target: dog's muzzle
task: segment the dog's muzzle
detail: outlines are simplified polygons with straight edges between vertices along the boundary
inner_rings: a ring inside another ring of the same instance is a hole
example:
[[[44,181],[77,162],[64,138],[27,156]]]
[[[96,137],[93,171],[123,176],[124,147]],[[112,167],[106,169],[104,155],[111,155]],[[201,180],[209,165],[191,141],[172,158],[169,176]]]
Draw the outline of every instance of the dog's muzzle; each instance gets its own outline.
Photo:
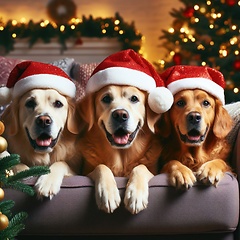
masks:
[[[36,139],[32,139],[29,133],[29,131],[26,127],[26,132],[31,145],[37,153],[38,152],[42,152],[47,153],[51,152],[54,147],[56,144],[58,140],[61,130],[62,129],[60,129],[56,138],[54,140],[48,133],[44,132],[41,133]]]
[[[185,144],[192,145],[200,145],[205,139],[208,131],[208,127],[206,127],[204,134],[201,134],[200,131],[194,128],[189,131],[188,132],[188,133],[184,135],[184,134],[181,133],[179,127],[178,130],[180,137],[181,141],[185,143]]]
[[[62,129],[60,129],[56,138],[54,140],[50,133],[51,131],[50,132],[52,121],[52,119],[47,115],[41,115],[36,119],[35,123],[38,134],[38,135],[34,140],[31,136],[28,129],[26,127],[26,131],[27,135],[32,147],[33,147],[36,152],[42,152],[46,153],[47,152],[51,152],[58,140],[61,130]]]
[[[123,127],[119,127],[113,134],[110,134],[106,129],[104,124],[103,123],[103,127],[105,131],[106,135],[107,138],[111,145],[118,148],[125,148],[129,147],[135,138],[139,130],[140,126],[139,124],[134,132],[130,133]]]

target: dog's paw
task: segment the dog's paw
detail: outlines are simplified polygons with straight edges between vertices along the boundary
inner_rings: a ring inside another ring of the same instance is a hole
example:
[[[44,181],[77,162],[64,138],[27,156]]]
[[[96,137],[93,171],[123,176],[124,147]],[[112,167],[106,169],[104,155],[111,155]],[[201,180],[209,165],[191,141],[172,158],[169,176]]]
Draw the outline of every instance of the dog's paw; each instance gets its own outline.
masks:
[[[225,172],[225,163],[224,163],[221,161],[216,160],[212,160],[203,164],[198,170],[196,174],[199,181],[203,182],[205,184],[211,184],[216,186],[223,177]]]
[[[172,171],[169,175],[169,181],[171,185],[179,189],[181,189],[185,190],[191,188],[194,184],[197,181],[195,176],[193,172],[187,167],[183,165],[182,166],[178,166],[177,168],[172,170]]]
[[[103,182],[103,181],[96,184],[96,190],[95,194],[96,198],[96,202],[99,209],[104,211],[108,213],[113,213],[115,209],[116,209],[119,207],[121,200],[118,188],[117,187],[116,183],[113,178],[113,180],[109,182]]]
[[[60,191],[61,183],[62,183],[62,179],[59,179],[55,178],[49,174],[47,175],[43,175],[39,177],[35,185],[35,187],[37,195],[38,198],[41,199],[44,197],[48,197],[51,199]]]
[[[125,206],[127,210],[131,212],[132,214],[136,214],[143,210],[147,208],[148,203],[148,199],[149,193],[148,184],[140,183],[139,186],[134,185],[136,184],[130,183],[127,187],[125,194],[124,201]]]

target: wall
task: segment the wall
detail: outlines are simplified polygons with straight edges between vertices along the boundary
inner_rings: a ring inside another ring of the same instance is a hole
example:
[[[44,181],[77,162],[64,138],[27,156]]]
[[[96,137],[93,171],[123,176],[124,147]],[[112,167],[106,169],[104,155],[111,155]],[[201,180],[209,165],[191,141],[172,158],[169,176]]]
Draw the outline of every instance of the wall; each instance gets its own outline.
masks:
[[[165,50],[157,45],[161,43],[159,39],[162,29],[168,29],[172,22],[172,18],[169,13],[174,8],[178,9],[183,5],[177,0],[121,0],[123,1],[115,0],[103,0],[99,1],[85,0],[73,0],[77,6],[77,16],[81,17],[82,15],[89,16],[90,14],[94,17],[113,17],[116,11],[122,16],[124,20],[130,23],[134,21],[137,29],[145,36],[145,40],[143,44],[144,55],[150,62],[156,61],[163,56],[164,56]],[[19,20],[24,17],[27,20],[32,19],[36,21],[48,18],[46,12],[46,6],[49,0],[0,0],[0,17],[4,21],[11,19]]]

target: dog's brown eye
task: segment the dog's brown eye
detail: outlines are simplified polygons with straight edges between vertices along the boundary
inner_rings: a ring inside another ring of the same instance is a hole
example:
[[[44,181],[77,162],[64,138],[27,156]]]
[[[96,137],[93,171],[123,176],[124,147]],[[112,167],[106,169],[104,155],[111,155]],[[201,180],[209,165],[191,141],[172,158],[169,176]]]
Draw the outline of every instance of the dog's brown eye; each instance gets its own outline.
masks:
[[[28,108],[32,108],[33,110],[36,106],[37,105],[34,99],[30,99],[32,100],[28,100],[25,104],[25,106]]]
[[[61,102],[57,100],[58,101],[55,101],[53,105],[54,105],[55,108],[59,108],[63,107],[63,106],[62,102]]]
[[[209,101],[205,100],[203,102],[203,106],[207,107],[211,105],[210,104]]]
[[[139,100],[137,96],[133,95],[132,97],[131,95],[130,101],[134,103],[138,102]]]
[[[176,105],[180,107],[184,107],[186,104],[184,100],[180,100],[178,101],[177,101]]]
[[[110,95],[107,95],[102,98],[102,102],[107,103],[107,104],[111,103],[112,99]]]

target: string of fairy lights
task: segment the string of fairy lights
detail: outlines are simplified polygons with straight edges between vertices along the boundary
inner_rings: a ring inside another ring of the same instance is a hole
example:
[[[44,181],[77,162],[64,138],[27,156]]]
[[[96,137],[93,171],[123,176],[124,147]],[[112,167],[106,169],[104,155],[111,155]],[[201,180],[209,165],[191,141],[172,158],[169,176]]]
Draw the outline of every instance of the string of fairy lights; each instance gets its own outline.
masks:
[[[136,29],[134,23],[126,23],[123,19],[117,12],[114,17],[104,18],[99,17],[94,19],[92,16],[79,18],[71,18],[67,23],[59,24],[48,19],[35,22],[31,20],[27,22],[26,18],[21,18],[20,21],[14,20],[9,20],[6,22],[0,19],[0,46],[4,49],[6,53],[14,49],[14,44],[17,39],[29,39],[29,46],[31,46],[40,39],[47,43],[57,37],[63,48],[66,49],[66,41],[71,38],[76,39],[76,44],[81,43],[81,37],[94,37],[101,38],[105,37],[110,38],[117,38],[122,44],[122,49],[132,48],[139,53],[141,50],[142,34]]]
[[[204,66],[208,65],[225,72],[225,76],[231,76],[226,78],[227,85],[232,85],[232,81],[228,80],[237,72],[240,72],[240,20],[238,16],[234,17],[229,10],[225,10],[221,9],[222,6],[227,8],[232,7],[236,8],[240,7],[240,1],[236,0],[231,1],[225,0],[220,0],[221,4],[221,7],[219,2],[217,7],[216,2],[208,0],[204,1],[194,2],[193,6],[188,6],[180,12],[173,12],[172,16],[176,18],[171,27],[167,30],[163,31],[163,36],[159,37],[166,40],[165,45],[168,51],[164,59],[159,59],[156,63],[160,71],[168,67],[168,62],[173,62],[173,64],[182,64],[186,58],[188,60],[187,64],[200,65]],[[230,66],[232,69],[223,69],[220,61],[215,59],[219,59],[222,61],[231,62],[227,59],[232,59]],[[237,86],[232,88],[234,93],[239,93],[240,88]],[[212,53],[214,48],[214,55],[211,56]],[[174,44],[170,44],[171,41]],[[201,33],[199,30],[200,27]]]

